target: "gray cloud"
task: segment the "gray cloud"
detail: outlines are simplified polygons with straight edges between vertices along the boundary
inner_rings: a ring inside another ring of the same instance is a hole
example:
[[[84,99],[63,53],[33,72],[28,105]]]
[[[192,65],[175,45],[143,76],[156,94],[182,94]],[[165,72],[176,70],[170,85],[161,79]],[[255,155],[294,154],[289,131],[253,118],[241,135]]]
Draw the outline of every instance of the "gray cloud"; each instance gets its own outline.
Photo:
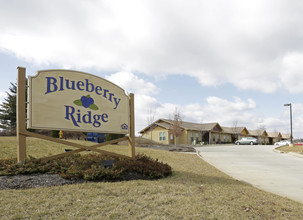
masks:
[[[25,2],[13,0],[0,2],[0,29],[0,50],[13,52],[18,57],[37,64],[54,64],[66,67],[81,68],[94,68],[102,70],[121,71],[121,70],[136,71],[157,76],[165,74],[185,74],[197,78],[202,85],[212,86],[230,83],[241,89],[254,89],[269,93],[285,87],[290,92],[303,92],[302,90],[293,90],[293,85],[298,84],[292,78],[298,75],[297,70],[302,66],[298,63],[293,66],[285,65],[285,60],[289,59],[290,53],[299,56],[303,56],[302,40],[303,36],[303,6],[301,1],[270,0],[244,1],[235,0],[229,1],[201,1],[197,0],[189,1],[161,1],[161,3],[153,1],[95,1],[44,1],[30,0]]]

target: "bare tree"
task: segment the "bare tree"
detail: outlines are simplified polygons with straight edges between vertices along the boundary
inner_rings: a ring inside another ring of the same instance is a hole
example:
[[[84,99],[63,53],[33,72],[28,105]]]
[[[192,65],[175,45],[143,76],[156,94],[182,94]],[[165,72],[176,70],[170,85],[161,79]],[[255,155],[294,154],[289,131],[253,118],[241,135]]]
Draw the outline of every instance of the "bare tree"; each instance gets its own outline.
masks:
[[[232,139],[233,142],[239,139],[239,136],[240,132],[238,128],[238,122],[236,119],[233,123],[232,131],[232,135],[233,141]]]
[[[267,128],[263,125],[260,125],[257,130],[257,135],[258,137],[257,138],[262,141],[262,139],[263,133],[266,129]],[[265,143],[265,138],[263,141],[264,141],[263,144]]]
[[[149,125],[153,123],[155,119],[156,111],[154,107],[152,106],[150,106],[148,110],[147,117],[147,124]]]
[[[150,106],[148,110],[147,119],[147,123],[149,127],[150,125],[149,129],[150,135],[150,141],[152,144],[152,133],[153,127],[151,125],[155,120],[156,111],[154,107],[152,106]]]
[[[174,143],[176,147],[177,143],[177,139],[180,135],[181,137],[182,131],[182,127],[181,129],[182,122],[182,118],[180,112],[176,106],[175,111],[173,117],[172,124],[170,126],[170,133],[174,135]]]

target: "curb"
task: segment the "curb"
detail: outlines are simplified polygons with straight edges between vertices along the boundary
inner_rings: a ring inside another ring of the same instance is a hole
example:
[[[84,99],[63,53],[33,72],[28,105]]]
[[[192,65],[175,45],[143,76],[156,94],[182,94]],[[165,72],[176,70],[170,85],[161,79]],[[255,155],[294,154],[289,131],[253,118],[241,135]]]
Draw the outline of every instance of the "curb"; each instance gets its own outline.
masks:
[[[199,153],[202,153],[202,151],[200,151],[196,150],[196,155],[202,159],[203,159],[203,156]]]
[[[293,152],[289,152],[288,154],[298,157],[303,158],[303,155],[298,153]]]
[[[273,149],[273,151],[279,153],[283,154],[287,154],[298,157],[303,158],[303,155],[298,153],[292,152],[288,152],[288,153],[275,149]]]

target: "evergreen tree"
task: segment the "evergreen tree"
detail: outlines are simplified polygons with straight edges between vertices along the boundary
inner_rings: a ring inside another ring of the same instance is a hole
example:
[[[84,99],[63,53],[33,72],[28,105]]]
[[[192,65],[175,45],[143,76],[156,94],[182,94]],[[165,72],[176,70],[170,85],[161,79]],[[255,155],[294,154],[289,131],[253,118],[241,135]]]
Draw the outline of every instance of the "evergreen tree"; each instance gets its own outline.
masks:
[[[0,128],[10,130],[14,130],[16,127],[16,99],[17,87],[16,83],[11,83],[11,85],[9,89],[9,92],[6,92],[8,96],[4,100],[4,101],[0,106]]]

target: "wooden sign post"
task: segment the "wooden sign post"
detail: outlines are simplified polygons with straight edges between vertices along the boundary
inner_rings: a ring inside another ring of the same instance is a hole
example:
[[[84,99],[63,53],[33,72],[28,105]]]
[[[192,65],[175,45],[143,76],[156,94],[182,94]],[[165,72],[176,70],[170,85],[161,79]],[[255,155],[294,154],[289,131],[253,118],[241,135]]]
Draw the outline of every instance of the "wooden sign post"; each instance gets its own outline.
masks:
[[[17,161],[19,162],[25,159],[26,157],[26,135],[25,137],[24,133],[26,130],[26,92],[25,94],[26,89],[25,68],[21,67],[17,67],[18,71],[17,90],[17,140],[18,144],[17,153]]]
[[[112,83],[99,77],[90,74],[68,70],[51,70],[39,71],[35,77],[29,77],[28,101],[27,118],[26,117],[25,99],[26,89],[25,68],[18,66],[17,105],[17,135],[18,143],[17,158],[18,162],[23,161],[26,157],[26,137],[34,137],[50,141],[75,147],[79,149],[43,158],[41,160],[49,160],[88,150],[103,154],[121,157],[134,158],[135,152],[134,93],[126,96],[124,90]],[[26,130],[26,123],[28,128],[37,129],[76,131],[106,133],[118,133],[127,135],[125,137],[94,145],[90,147],[30,132]],[[98,149],[96,148],[106,145],[117,143],[124,140],[129,140],[129,157],[122,155]]]

